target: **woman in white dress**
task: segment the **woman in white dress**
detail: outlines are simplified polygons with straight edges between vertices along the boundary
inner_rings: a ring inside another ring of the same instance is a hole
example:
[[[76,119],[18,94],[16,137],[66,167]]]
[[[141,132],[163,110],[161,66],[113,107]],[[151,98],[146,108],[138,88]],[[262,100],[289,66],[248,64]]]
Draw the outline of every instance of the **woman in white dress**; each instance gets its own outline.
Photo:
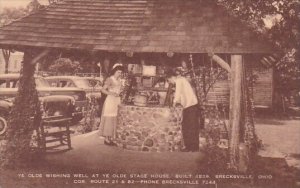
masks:
[[[107,145],[115,145],[114,141],[116,129],[117,119],[118,106],[121,102],[120,94],[121,90],[122,83],[121,82],[121,77],[123,69],[123,67],[119,65],[118,65],[113,68],[111,72],[111,76],[107,78],[102,89],[102,93],[106,94],[107,96],[104,103],[103,108],[100,125],[100,134],[105,137],[104,143]]]

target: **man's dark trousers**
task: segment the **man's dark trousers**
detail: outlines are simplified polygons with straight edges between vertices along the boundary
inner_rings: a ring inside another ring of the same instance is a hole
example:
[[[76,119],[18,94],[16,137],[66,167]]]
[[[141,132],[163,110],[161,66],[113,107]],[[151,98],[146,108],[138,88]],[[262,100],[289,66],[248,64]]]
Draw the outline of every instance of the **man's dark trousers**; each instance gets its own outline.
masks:
[[[183,109],[182,132],[184,143],[186,150],[191,151],[195,151],[199,150],[199,136],[200,128],[198,120],[199,112],[198,114],[198,109],[197,105],[194,105]]]

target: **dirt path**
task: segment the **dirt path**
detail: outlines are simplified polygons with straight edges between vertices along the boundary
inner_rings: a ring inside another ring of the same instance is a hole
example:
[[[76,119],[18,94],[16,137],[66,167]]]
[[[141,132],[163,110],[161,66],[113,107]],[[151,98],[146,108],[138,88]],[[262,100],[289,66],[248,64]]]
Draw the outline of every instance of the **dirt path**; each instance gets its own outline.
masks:
[[[300,120],[285,120],[263,119],[256,119],[256,127],[257,133],[259,137],[262,141],[264,146],[263,150],[261,150],[259,154],[264,157],[285,158],[289,166],[293,166],[300,169],[300,145],[299,147],[300,139]]]
[[[130,151],[115,147],[107,146],[103,144],[103,138],[99,137],[96,131],[87,134],[75,136],[72,139],[72,145],[74,149],[62,154],[52,154],[47,156],[48,163],[61,164],[66,166],[81,167],[102,171],[106,171],[109,169],[114,172],[131,173],[189,173],[196,173],[198,170],[198,166],[203,156],[201,152],[167,152],[163,153]]]
[[[48,161],[69,166],[81,167],[86,166],[86,168],[103,170],[112,169],[115,171],[124,172],[130,171],[131,172],[163,172],[170,173],[174,172],[189,173],[197,171],[197,167],[203,157],[203,153],[187,153],[177,152],[153,153],[130,151],[119,148],[107,146],[103,144],[103,139],[97,135],[97,131],[95,131],[87,134],[72,136],[72,145],[74,149],[62,154],[55,154],[47,156]],[[288,164],[295,167],[300,168],[300,149],[299,145],[300,141],[300,120],[285,120],[263,119],[256,119],[256,128],[257,134],[262,141],[264,147],[258,154],[263,157],[285,158]]]

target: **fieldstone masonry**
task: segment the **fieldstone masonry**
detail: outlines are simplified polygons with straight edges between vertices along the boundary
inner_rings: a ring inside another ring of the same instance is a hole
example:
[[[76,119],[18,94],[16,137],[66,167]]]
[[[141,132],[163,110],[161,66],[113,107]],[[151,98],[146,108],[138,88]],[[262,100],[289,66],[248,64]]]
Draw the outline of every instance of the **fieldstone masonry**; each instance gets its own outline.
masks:
[[[118,112],[118,120],[116,132],[116,141],[118,146],[128,150],[143,151],[157,152],[174,151],[179,151],[183,143],[182,142],[181,124],[182,118],[182,108],[174,107],[144,107],[120,104]]]

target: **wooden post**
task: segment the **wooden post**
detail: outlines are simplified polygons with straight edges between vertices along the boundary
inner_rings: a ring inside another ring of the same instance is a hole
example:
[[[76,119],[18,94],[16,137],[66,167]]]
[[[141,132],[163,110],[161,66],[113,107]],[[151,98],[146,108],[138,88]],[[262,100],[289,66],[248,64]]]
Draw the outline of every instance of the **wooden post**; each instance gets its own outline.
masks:
[[[238,167],[239,161],[239,150],[240,134],[240,130],[241,108],[242,86],[242,68],[243,66],[242,55],[231,55],[231,73],[230,94],[230,112],[229,116],[230,120],[229,143],[229,154],[230,160],[229,167],[232,169],[237,170],[240,168]]]
[[[211,59],[224,69],[228,71],[226,72],[229,72],[230,74],[231,70],[231,69],[228,63],[219,56],[215,54],[214,53],[211,49],[207,49],[208,55]]]

